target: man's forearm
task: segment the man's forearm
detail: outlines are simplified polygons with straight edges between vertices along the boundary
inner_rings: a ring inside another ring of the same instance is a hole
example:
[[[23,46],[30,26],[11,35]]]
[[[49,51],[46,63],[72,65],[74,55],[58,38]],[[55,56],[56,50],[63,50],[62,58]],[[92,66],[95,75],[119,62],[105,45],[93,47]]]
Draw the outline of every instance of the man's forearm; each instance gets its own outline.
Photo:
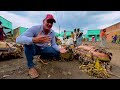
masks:
[[[18,38],[17,36],[16,42],[22,44],[27,44],[28,45],[33,43],[33,37],[20,36]]]

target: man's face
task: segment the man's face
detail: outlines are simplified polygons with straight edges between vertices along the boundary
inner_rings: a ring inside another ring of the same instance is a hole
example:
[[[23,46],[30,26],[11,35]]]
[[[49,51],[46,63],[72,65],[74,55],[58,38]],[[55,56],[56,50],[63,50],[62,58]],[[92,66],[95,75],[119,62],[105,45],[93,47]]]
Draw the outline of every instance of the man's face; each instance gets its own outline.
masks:
[[[51,19],[46,20],[46,18],[43,22],[43,25],[44,29],[50,30],[52,28],[53,24],[53,20]]]
[[[106,32],[105,28],[103,31]]]

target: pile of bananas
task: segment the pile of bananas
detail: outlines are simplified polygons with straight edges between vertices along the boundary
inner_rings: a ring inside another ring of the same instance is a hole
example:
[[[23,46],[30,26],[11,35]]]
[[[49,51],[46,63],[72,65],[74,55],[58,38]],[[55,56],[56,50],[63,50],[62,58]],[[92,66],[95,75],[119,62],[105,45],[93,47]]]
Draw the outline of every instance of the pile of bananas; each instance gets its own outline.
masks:
[[[65,49],[66,47],[67,52],[65,53],[61,53],[60,57],[61,59],[61,61],[72,61],[74,58],[74,54],[73,50],[74,46],[72,45],[68,46],[64,45]]]
[[[96,52],[103,53],[107,55],[108,55],[109,60],[106,61],[108,61],[112,59],[111,56],[112,58],[112,53],[107,51],[104,49],[100,48],[96,48],[94,51]]]
[[[109,70],[107,70],[103,65],[102,67],[102,63],[101,65],[98,60],[94,63],[88,63],[87,65],[81,64],[79,67],[80,71],[81,69],[82,71],[87,73],[88,75],[93,76],[97,78],[104,78],[102,79],[110,78],[111,74],[110,72],[109,74]]]
[[[93,76],[99,78],[109,78],[111,74],[111,70],[112,66],[110,64],[111,58],[112,60],[111,56],[112,58],[112,53],[108,52],[104,49],[95,47],[96,46],[81,45],[83,46],[79,46],[78,48],[75,48],[74,52],[74,56],[76,60],[78,60],[80,62],[80,66],[79,67],[82,71],[86,72],[91,76]]]
[[[1,44],[0,42],[1,47],[0,48],[0,60],[6,60],[18,58],[22,58],[23,56],[23,46],[19,44],[17,44],[13,42],[2,42]]]

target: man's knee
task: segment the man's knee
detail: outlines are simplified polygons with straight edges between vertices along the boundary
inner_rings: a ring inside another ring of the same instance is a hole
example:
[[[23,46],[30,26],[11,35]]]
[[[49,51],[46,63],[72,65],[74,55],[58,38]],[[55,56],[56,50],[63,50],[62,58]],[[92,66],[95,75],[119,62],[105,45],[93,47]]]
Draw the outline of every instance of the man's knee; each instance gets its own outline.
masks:
[[[46,48],[45,48],[43,53],[42,54],[43,57],[49,57],[47,58],[52,57],[57,57],[61,54],[53,48],[52,47],[48,47]]]
[[[54,54],[58,54],[60,53],[53,48],[54,47],[49,47],[47,51],[49,52],[47,53]]]
[[[30,48],[34,48],[36,46],[33,44],[29,45],[24,45],[25,50],[27,47],[27,49]]]
[[[33,44],[30,45],[24,45],[24,50],[25,54],[29,53],[30,55],[30,53],[35,54],[36,49],[35,51],[35,45]]]

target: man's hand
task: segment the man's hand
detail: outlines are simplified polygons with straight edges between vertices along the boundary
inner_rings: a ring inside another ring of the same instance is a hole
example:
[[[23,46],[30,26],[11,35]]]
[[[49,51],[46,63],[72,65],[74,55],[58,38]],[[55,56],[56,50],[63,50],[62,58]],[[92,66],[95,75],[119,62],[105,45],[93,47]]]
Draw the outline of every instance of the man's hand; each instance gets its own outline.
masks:
[[[33,37],[33,43],[49,43],[51,41],[51,37],[48,35],[42,35],[42,30],[40,33],[39,32],[37,37]]]
[[[51,37],[48,35],[38,35],[37,37],[33,37],[33,43],[49,43],[51,41]]]
[[[68,51],[64,48],[60,48],[60,53],[66,53]]]

